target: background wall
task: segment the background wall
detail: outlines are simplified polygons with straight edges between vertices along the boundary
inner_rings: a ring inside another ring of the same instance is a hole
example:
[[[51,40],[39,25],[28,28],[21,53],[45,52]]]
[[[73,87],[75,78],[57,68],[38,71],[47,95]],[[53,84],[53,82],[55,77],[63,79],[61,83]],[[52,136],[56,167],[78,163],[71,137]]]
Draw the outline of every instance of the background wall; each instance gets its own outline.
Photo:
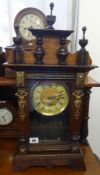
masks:
[[[15,36],[14,28],[13,23],[14,25],[14,20],[17,13],[24,8],[29,7],[34,7],[39,9],[45,13],[45,15],[46,15],[50,14],[50,10],[49,5],[51,1],[49,0],[33,0],[35,1],[29,0],[4,0],[0,2],[0,9],[2,9],[2,11],[0,11],[0,16],[4,18],[0,18],[0,45],[2,45],[4,47],[12,44],[12,37]],[[56,13],[57,18],[56,23],[54,27],[57,28],[63,27],[61,28],[65,29],[67,25],[67,23],[66,25],[67,17],[67,11],[66,13],[67,5],[67,0],[63,0],[62,7],[61,9],[61,5],[60,0],[57,1],[55,0],[52,1],[56,4],[55,5],[53,13],[55,15]]]
[[[100,67],[100,2],[99,0],[92,1],[90,0],[80,0],[79,11],[79,23],[78,34],[79,34],[78,38],[81,38],[82,36],[81,28],[85,25],[87,28],[86,37],[89,41],[87,48],[88,52],[89,51],[91,58],[92,56],[93,64],[99,65],[98,66]],[[93,88],[92,91],[90,103],[90,111],[89,118],[90,116],[89,125],[89,135],[88,139],[91,146],[93,150],[99,157],[100,159],[100,88]],[[99,67],[99,69],[98,69],[91,71],[90,75],[91,75],[97,80],[100,82],[100,69]]]
[[[75,15],[77,12],[77,5],[79,0],[74,0],[76,1],[70,0],[47,0],[27,0],[2,0],[4,1],[0,1],[0,9],[2,9],[0,12],[0,17],[1,15],[0,22],[0,44],[4,49],[7,45],[11,45],[12,43],[12,37],[15,36],[14,28],[13,26],[15,17],[18,12],[24,8],[29,7],[34,7],[39,9],[45,13],[45,15],[46,15],[50,14],[50,10],[49,6],[51,2],[54,2],[55,6],[54,7],[53,14],[56,15],[56,22],[54,25],[55,29],[72,29],[76,31],[77,25],[77,15]],[[75,41],[77,32],[74,32],[71,37],[71,40],[73,40],[73,45],[71,45],[71,50],[74,51],[76,46]]]

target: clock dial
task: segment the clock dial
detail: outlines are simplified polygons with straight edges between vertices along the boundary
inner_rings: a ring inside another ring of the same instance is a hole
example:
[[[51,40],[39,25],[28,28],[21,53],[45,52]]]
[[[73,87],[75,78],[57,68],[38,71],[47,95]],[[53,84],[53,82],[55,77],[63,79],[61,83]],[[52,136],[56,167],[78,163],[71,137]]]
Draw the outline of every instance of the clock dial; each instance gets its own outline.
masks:
[[[37,29],[43,29],[44,28],[44,24],[43,24],[42,20],[38,15],[30,13],[30,14],[25,15],[27,16],[23,16],[19,24],[19,30],[20,34],[24,39],[29,40],[29,41],[34,39],[34,37],[28,29],[30,27]]]
[[[67,106],[69,101],[69,97],[67,88],[63,87],[65,86],[60,83],[48,82],[41,82],[43,83],[39,83],[34,89],[33,87],[32,94],[32,103],[35,110],[40,113],[46,116],[53,116],[59,114],[63,111],[64,111]]]
[[[47,24],[46,23],[46,17],[43,12],[42,12],[39,10],[35,8],[26,8],[24,9],[23,9],[17,14],[15,19],[14,22],[15,32],[17,33],[16,28],[15,26],[18,25],[19,27],[19,31],[20,35],[25,41],[29,42],[33,40],[35,38],[28,29],[30,27],[37,29],[43,29],[45,28]]]
[[[10,124],[13,120],[13,116],[12,112],[8,109],[4,107],[5,108],[0,108],[0,125],[6,125]]]

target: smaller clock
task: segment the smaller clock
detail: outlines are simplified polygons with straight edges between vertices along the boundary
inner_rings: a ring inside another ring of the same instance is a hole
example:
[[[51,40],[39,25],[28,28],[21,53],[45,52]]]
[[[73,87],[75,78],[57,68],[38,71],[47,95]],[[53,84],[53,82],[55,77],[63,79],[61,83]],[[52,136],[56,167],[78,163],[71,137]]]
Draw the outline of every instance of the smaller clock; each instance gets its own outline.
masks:
[[[0,110],[0,124],[1,126],[5,126],[11,123],[12,123],[13,119],[13,114],[11,110],[9,108],[5,107],[1,107]]]
[[[16,29],[16,25],[20,26],[19,27],[19,33],[21,37],[22,35],[23,41],[24,39],[27,43],[28,42],[34,39],[34,37],[28,29],[30,27],[37,29],[44,29],[46,26],[46,17],[43,12],[42,12],[39,10],[35,8],[26,8],[22,10],[17,14],[17,15],[15,19],[14,24],[15,32],[17,33]]]
[[[9,137],[7,138],[11,137],[15,138],[18,137],[18,117],[17,110],[17,106],[15,106],[14,102],[8,101],[0,101],[0,137],[3,137],[1,138],[6,137],[6,138]]]
[[[0,126],[6,126],[12,123],[13,123],[13,122],[15,119],[17,113],[15,108],[14,105],[13,106],[10,102],[6,101],[0,101]]]

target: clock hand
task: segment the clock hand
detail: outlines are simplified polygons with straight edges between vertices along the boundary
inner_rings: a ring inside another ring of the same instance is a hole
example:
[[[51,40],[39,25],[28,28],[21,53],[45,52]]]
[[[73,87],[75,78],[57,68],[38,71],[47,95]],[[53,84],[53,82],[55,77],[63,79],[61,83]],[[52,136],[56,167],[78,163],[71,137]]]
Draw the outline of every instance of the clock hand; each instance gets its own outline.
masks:
[[[35,29],[33,28],[35,27],[31,26],[27,28],[24,28],[24,30]]]
[[[6,121],[5,116],[2,116],[2,117],[4,120],[5,121]]]
[[[48,97],[49,100],[56,99],[58,97],[56,96],[52,96]]]

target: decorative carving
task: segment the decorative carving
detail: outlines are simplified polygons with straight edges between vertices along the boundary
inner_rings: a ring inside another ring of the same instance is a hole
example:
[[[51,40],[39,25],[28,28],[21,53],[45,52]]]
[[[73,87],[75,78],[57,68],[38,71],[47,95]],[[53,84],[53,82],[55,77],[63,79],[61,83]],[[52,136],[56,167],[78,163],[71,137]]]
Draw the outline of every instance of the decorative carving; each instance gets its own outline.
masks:
[[[40,79],[44,80],[45,78],[50,79],[57,79],[55,80],[60,79],[67,79],[67,80],[71,79],[71,80],[75,79],[75,75],[71,74],[68,75],[67,73],[67,75],[63,74],[62,73],[58,75],[59,74],[54,73],[56,74],[52,73],[53,74],[44,73],[46,74],[42,73],[41,74],[39,73],[27,73],[26,75],[26,79],[38,79],[36,80]]]
[[[19,115],[22,121],[23,120],[25,119],[26,112],[25,114],[26,99],[25,98],[28,94],[25,90],[24,88],[18,88],[18,90],[16,94],[15,94],[18,98],[18,103],[19,111]]]
[[[75,97],[74,101],[74,105],[76,109],[74,113],[75,119],[78,120],[80,115],[80,109],[82,102],[82,98],[84,95],[83,91],[78,89],[79,90],[75,90],[74,94],[73,92],[74,99]]]
[[[20,154],[25,154],[27,151],[27,145],[26,147],[27,143],[26,139],[24,135],[21,135],[19,141],[19,150]]]
[[[17,87],[24,87],[25,83],[25,72],[19,71],[21,72],[16,72],[16,76],[17,75],[16,77],[17,81]]]
[[[66,38],[65,37],[61,37],[60,40],[60,47],[57,52],[58,60],[58,64],[65,64],[66,57],[68,56],[68,51],[66,47],[65,46],[66,42]]]
[[[79,146],[80,136],[77,134],[73,134],[72,137],[72,145],[71,149],[72,147],[72,152],[77,152],[79,150]]]
[[[35,64],[43,64],[43,58],[45,54],[44,50],[42,46],[43,42],[43,38],[39,36],[37,36],[37,41],[36,42],[37,46],[35,51],[34,52],[35,57],[36,59]]]

